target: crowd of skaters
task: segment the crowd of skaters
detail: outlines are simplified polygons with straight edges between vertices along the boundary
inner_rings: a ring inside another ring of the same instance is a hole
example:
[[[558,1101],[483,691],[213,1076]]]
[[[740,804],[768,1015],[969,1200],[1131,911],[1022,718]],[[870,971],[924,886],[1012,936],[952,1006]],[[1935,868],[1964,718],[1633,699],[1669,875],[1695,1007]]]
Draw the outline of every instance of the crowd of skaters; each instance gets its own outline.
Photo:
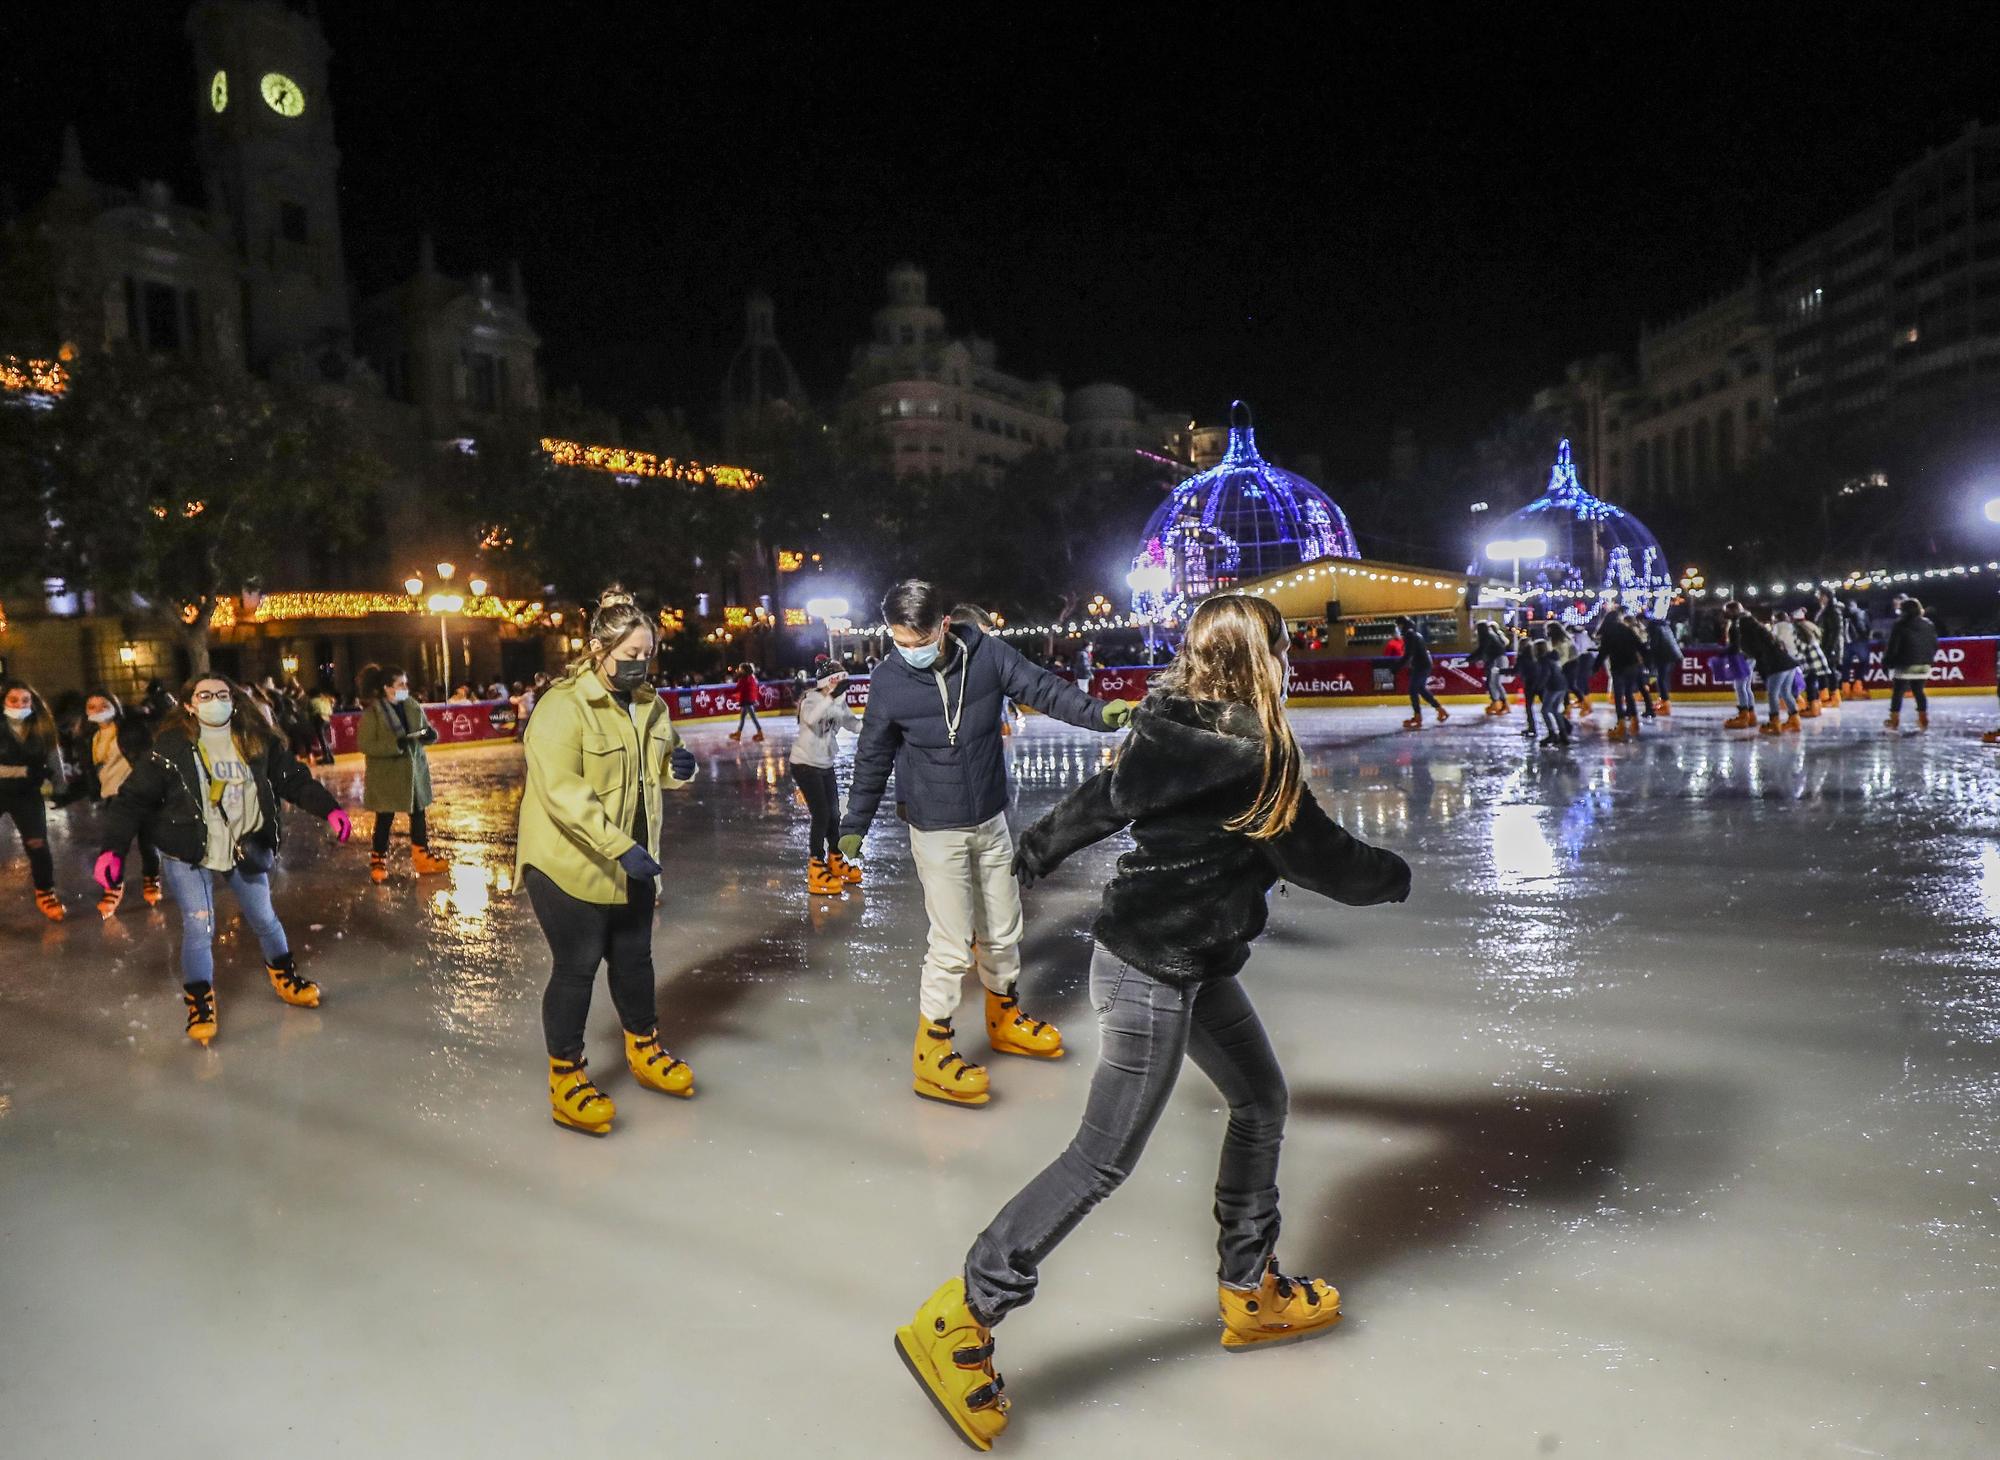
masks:
[[[950,1276],[895,1333],[903,1363],[959,1435],[983,1450],[1005,1429],[1009,1403],[993,1360],[995,1326],[1035,1294],[1040,1270],[1062,1238],[1129,1175],[1166,1105],[1185,1055],[1215,1083],[1231,1111],[1216,1188],[1220,1343],[1235,1351],[1316,1335],[1339,1319],[1340,1293],[1328,1282],[1279,1270],[1276,1170],[1285,1117],[1284,1082],[1268,1037],[1239,979],[1279,879],[1355,906],[1405,901],[1412,875],[1403,858],[1350,837],[1315,802],[1285,708],[1291,643],[1278,612],[1264,599],[1223,593],[1196,608],[1175,658],[1142,702],[1100,699],[985,630],[986,615],[908,579],[881,604],[892,653],[876,665],[866,718],[846,707],[847,665],[823,658],[802,688],[790,769],[808,819],[808,896],[838,898],[863,882],[863,848],[892,776],[930,931],[919,978],[910,1088],[922,1099],[973,1110],[990,1102],[990,1072],[963,1052],[955,1022],[968,976],[981,984],[984,1044],[997,1055],[1052,1061],[1068,1054],[1061,1030],[1021,1006],[1022,890],[1089,845],[1124,831],[1134,840],[1102,894],[1090,978],[1103,1049],[1076,1138],[997,1213]],[[257,944],[272,993],[294,1009],[319,1010],[323,989],[299,964],[270,895],[287,803],[349,840],[350,816],[307,766],[331,758],[334,696],[206,673],[173,695],[157,682],[130,708],[102,690],[83,697],[67,725],[25,683],[6,681],[0,739],[0,810],[21,832],[40,912],[63,920],[46,830],[46,804],[97,803],[99,915],[116,916],[136,849],[144,903],[173,902],[181,920],[175,960],[191,1040],[205,1046],[220,1033],[214,943],[219,892],[229,890]],[[664,1042],[651,952],[667,851],[665,796],[692,786],[700,769],[658,694],[656,621],[622,588],[601,595],[584,649],[564,674],[484,691],[519,711],[527,770],[516,841],[516,876],[550,950],[541,1007],[551,1119],[565,1130],[606,1137],[619,1111],[590,1075],[584,1034],[598,970],[606,971],[629,1071],[640,1089],[690,1100],[695,1072]],[[1572,706],[1588,717],[1594,670],[1608,672],[1617,741],[1670,710],[1682,643],[1667,620],[1612,607],[1585,624],[1479,625],[1471,662],[1485,674],[1491,717],[1512,714],[1505,674],[1518,674],[1531,736],[1558,747],[1573,738]],[[1813,609],[1725,607],[1716,672],[1737,687],[1737,726],[1779,736],[1846,698],[1867,698],[1868,625],[1854,604],[1824,592]],[[369,665],[356,684],[363,809],[375,814],[368,877],[384,883],[396,822],[406,825],[414,876],[446,870],[429,841],[431,725],[402,668]],[[1017,838],[1006,818],[1011,792],[1002,744],[1022,704],[1081,728],[1127,736],[1117,757]],[[1914,598],[1900,601],[1887,640],[1892,729],[1908,691],[1922,729],[1937,629]],[[1427,685],[1433,656],[1416,622],[1400,618],[1392,654],[1408,676],[1412,731],[1449,714]],[[738,667],[736,740],[762,740],[755,666]],[[851,786],[840,794],[840,736],[856,737]],[[1761,675],[1769,714],[1760,722],[1750,690]]]

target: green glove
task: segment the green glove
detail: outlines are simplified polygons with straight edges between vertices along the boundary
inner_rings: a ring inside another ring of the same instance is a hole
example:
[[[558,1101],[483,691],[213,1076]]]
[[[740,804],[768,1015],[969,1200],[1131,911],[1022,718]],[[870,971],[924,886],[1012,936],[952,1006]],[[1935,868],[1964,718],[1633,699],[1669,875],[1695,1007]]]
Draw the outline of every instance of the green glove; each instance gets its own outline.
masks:
[[[1113,731],[1123,730],[1128,726],[1136,707],[1135,702],[1127,700],[1116,700],[1105,703],[1102,714],[1104,726]]]
[[[863,839],[860,835],[849,835],[839,839],[838,848],[842,857],[850,861],[858,860],[861,855]]]

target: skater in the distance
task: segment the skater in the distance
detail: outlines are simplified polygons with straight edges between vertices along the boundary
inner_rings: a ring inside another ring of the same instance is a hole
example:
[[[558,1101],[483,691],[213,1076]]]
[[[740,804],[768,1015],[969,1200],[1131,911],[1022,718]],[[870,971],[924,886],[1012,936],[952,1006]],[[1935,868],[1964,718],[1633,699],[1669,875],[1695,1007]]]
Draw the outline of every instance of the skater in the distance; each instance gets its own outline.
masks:
[[[739,723],[729,738],[734,741],[741,741],[746,726],[752,730],[754,742],[762,742],[765,738],[758,716],[761,688],[754,666],[747,662],[739,666],[735,686],[739,710]]]
[[[1448,713],[1428,686],[1433,661],[1427,640],[1411,618],[1399,617],[1394,621],[1402,646],[1399,668],[1407,675],[1407,689],[1412,711],[1411,717],[1403,722],[1403,729],[1420,730],[1423,725],[1423,706],[1427,704],[1434,710],[1439,725],[1449,719]]]
[[[811,896],[840,896],[846,887],[862,882],[862,869],[844,858],[839,850],[840,796],[836,769],[839,733],[859,734],[862,725],[845,700],[846,672],[823,656],[815,665],[818,676],[802,694],[797,707],[797,732],[790,755],[791,771],[809,813],[809,861],[806,886]]]
[[[85,701],[84,714],[92,730],[82,758],[79,795],[101,805],[114,798],[135,767],[144,759],[152,744],[151,724],[135,712],[128,711],[108,689],[97,689]],[[156,905],[162,900],[160,856],[143,828],[138,834],[142,879],[142,899],[148,907]],[[127,886],[122,878],[103,891],[96,908],[101,918],[108,920],[117,913]],[[130,847],[118,847],[122,856]]]
[[[0,709],[4,709],[4,719],[0,719],[0,818],[12,819],[27,858],[37,909],[52,922],[63,922],[66,911],[55,886],[54,865],[47,838],[47,804],[43,787],[57,780],[61,764],[58,728],[49,707],[32,687],[20,679],[0,680]]]
[[[448,863],[431,852],[427,811],[434,797],[426,747],[439,737],[420,704],[412,698],[407,675],[400,667],[368,665],[362,672],[359,685],[363,707],[358,726],[358,745],[365,758],[363,808],[374,813],[369,879],[379,885],[388,879],[388,853],[395,817],[400,813],[408,818],[412,870],[419,876],[446,872]]]
[[[280,798],[327,822],[342,844],[352,834],[348,815],[295,756],[242,687],[219,675],[204,675],[188,684],[179,706],[168,713],[150,750],[131,771],[110,803],[94,878],[107,892],[123,880],[124,854],[135,837],[149,837],[160,850],[166,891],[181,919],[180,968],[188,1037],[206,1046],[218,1031],[213,952],[218,883],[226,883],[261,950],[269,982],[280,1000],[295,1007],[319,1008],[321,986],[300,974],[284,927],[273,910],[269,875],[282,841]]]
[[[1339,1317],[1339,1294],[1322,1279],[1282,1276],[1278,1268],[1278,1163],[1288,1092],[1271,1043],[1238,976],[1266,920],[1268,891],[1279,878],[1354,906],[1404,900],[1410,872],[1400,856],[1358,842],[1325,815],[1305,782],[1301,753],[1284,713],[1287,638],[1279,612],[1264,600],[1229,594],[1204,601],[1191,618],[1179,656],[1133,718],[1133,733],[1114,765],[1092,777],[1023,835],[1016,863],[1024,881],[1050,874],[1072,854],[1130,826],[1135,846],[1120,858],[1098,914],[1090,982],[1103,1045],[1079,1130],[1067,1149],[1004,1207],[966,1253],[962,1273],[941,1285],[897,1334],[898,1351],[929,1397],[965,1440],[984,1451],[1006,1426],[1008,1404],[993,1361],[993,1325],[1035,1295],[1040,1268],[1063,1238],[1130,1174],[1168,1103],[1186,1055],[1213,1081],[1231,1108],[1213,1206],[1220,1225],[1218,1291],[1222,1346],[1236,1350],[1325,1332]]]
[[[967,623],[952,623],[950,602],[932,583],[910,578],[890,589],[880,608],[897,651],[874,670],[839,847],[843,859],[856,861],[894,768],[900,817],[909,825],[912,857],[923,891],[930,932],[920,985],[920,1018],[912,1055],[913,1092],[924,1098],[961,1106],[984,1106],[990,1098],[988,1071],[955,1052],[953,1023],[965,975],[976,971],[985,992],[985,1024],[990,1048],[999,1053],[1052,1060],[1064,1054],[1060,1030],[1023,1012],[1017,999],[1023,914],[1012,866],[1014,843],[1007,823],[1008,783],[1001,733],[1003,698],[1011,698],[1080,728],[1111,732],[1125,728],[1134,706],[1128,701],[1098,701],[1050,671],[1034,666],[1003,640]]]
[[[564,678],[542,695],[523,739],[528,771],[519,822],[516,871],[551,950],[552,971],[541,1002],[552,1118],[559,1126],[600,1137],[609,1133],[616,1109],[586,1073],[585,1031],[597,970],[603,964],[618,1013],[628,1067],[641,1086],[683,1099],[694,1094],[692,1069],[665,1049],[659,1037],[652,945],[663,831],[662,790],[682,788],[696,777],[697,763],[680,739],[647,673],[657,644],[654,622],[621,587],[605,589],[590,621],[586,647]]]

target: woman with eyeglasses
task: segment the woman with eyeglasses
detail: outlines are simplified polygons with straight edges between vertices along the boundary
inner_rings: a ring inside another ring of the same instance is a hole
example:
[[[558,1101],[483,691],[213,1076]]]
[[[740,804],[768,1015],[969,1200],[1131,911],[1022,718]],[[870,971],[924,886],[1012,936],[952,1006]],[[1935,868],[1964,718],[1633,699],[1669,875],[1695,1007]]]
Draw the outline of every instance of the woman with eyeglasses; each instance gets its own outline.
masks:
[[[698,771],[647,676],[656,645],[655,623],[630,594],[614,586],[603,591],[591,620],[586,650],[539,700],[523,737],[527,769],[517,840],[516,883],[525,889],[551,951],[553,969],[542,1002],[552,1118],[558,1126],[595,1136],[608,1135],[616,1109],[586,1073],[585,1032],[598,967],[604,964],[621,1025],[627,1066],[641,1086],[682,1099],[693,1096],[693,1071],[660,1043],[651,934],[662,871],[662,789],[680,789]]]
[[[280,797],[326,821],[343,844],[352,833],[348,815],[293,755],[243,690],[221,675],[204,675],[187,685],[180,705],[168,713],[151,749],[132,770],[109,805],[105,844],[95,863],[95,880],[107,891],[122,882],[124,853],[135,836],[149,836],[159,849],[168,894],[181,911],[180,961],[188,1036],[205,1046],[218,1032],[213,951],[217,883],[227,883],[262,951],[272,990],[289,1006],[318,1008],[320,985],[300,975],[284,928],[273,911],[269,875],[282,839]]]
[[[55,887],[53,860],[47,842],[47,808],[43,788],[55,779],[60,757],[57,725],[46,701],[24,681],[10,678],[0,682],[0,708],[4,708],[4,718],[0,718],[0,818],[12,819],[27,856],[37,909],[52,922],[62,922],[66,912]]]

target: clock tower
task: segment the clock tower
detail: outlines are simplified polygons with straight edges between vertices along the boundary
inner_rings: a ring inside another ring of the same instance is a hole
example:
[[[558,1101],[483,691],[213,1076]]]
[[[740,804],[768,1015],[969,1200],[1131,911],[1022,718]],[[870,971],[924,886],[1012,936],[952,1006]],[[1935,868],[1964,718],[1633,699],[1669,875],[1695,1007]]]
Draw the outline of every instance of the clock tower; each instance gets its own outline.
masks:
[[[310,0],[196,0],[187,23],[197,71],[190,84],[198,115],[198,150],[210,209],[240,263],[243,286],[243,320],[250,365],[261,371],[286,354],[347,345],[352,318],[342,256],[337,187],[338,153],[334,139],[328,68],[329,50]]]

